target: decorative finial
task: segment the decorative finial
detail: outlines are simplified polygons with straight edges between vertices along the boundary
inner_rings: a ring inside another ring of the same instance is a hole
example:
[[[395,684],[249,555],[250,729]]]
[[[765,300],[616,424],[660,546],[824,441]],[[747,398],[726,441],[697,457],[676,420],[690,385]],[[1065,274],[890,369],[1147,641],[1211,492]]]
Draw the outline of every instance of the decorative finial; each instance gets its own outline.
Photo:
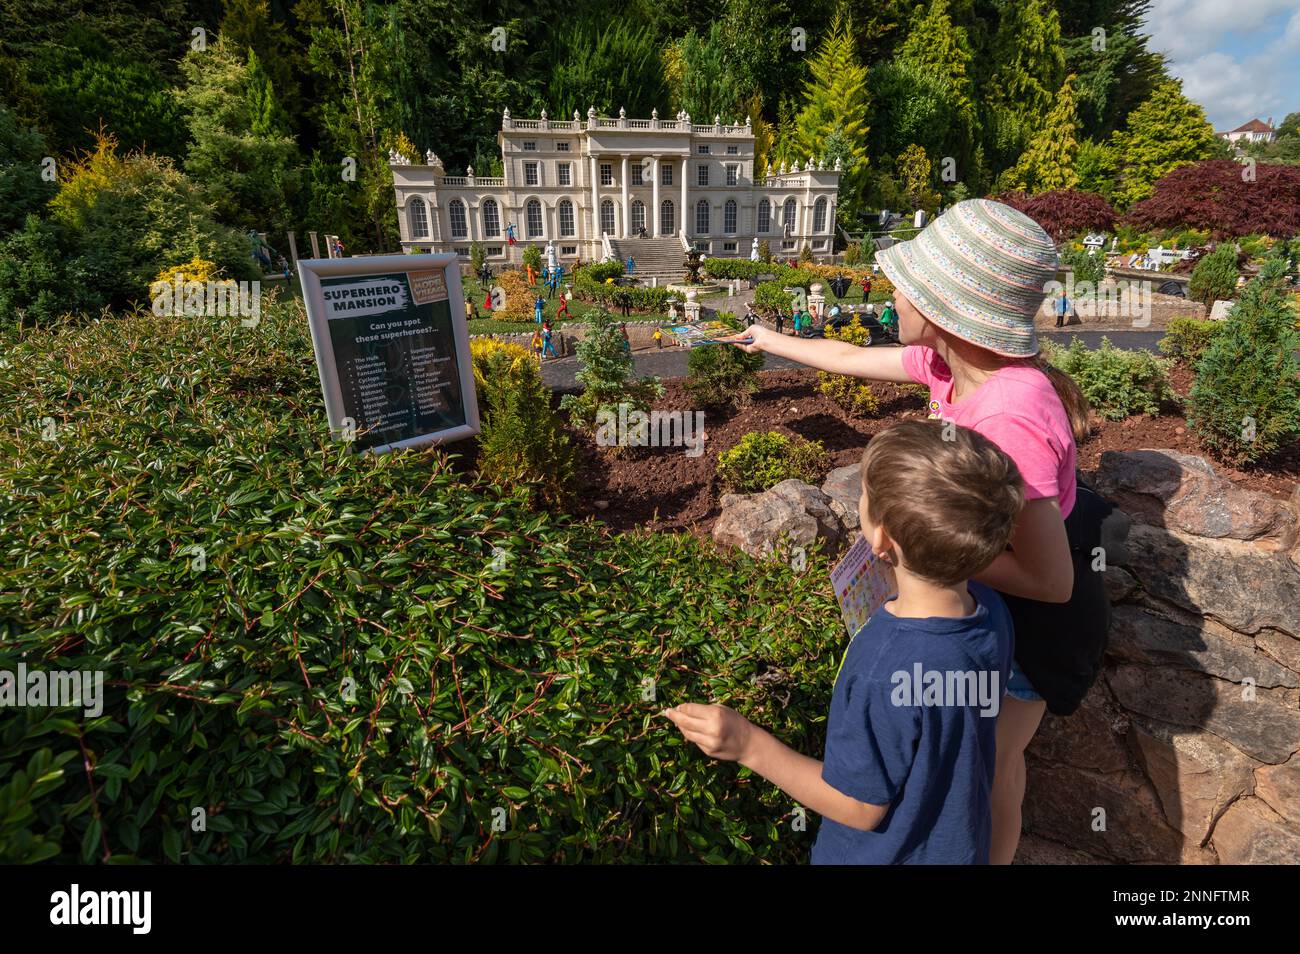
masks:
[[[625,109],[621,106],[619,110],[619,118],[621,119],[626,117]]]
[[[580,122],[580,113],[576,108],[573,113],[573,118],[574,122]]]
[[[510,117],[510,111],[508,107],[505,107],[503,111],[503,118],[508,120]]]
[[[594,105],[590,105],[587,114],[590,119],[594,119],[596,115],[596,111]]]
[[[838,172],[842,170],[842,162],[841,158],[837,157],[834,163],[834,170]]]
[[[657,108],[652,108],[651,118],[654,120],[657,120]]]
[[[714,125],[716,126],[720,125],[720,115],[715,114],[714,121]]]
[[[747,114],[745,122],[746,127],[752,127],[751,116]]]
[[[540,115],[540,120],[547,120],[547,113],[545,108],[542,108]]]
[[[472,165],[467,166],[467,176],[471,178],[475,176],[474,170]]]

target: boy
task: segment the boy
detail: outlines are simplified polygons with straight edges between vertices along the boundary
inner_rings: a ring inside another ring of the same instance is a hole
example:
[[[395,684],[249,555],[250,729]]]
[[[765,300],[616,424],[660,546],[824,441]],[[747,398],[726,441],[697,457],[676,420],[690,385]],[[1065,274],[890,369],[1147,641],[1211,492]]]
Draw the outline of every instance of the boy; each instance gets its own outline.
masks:
[[[1005,549],[1023,502],[1023,485],[1015,464],[988,439],[968,429],[936,420],[906,422],[873,437],[862,461],[861,529],[876,556],[895,566],[898,593],[875,613],[846,650],[832,695],[824,763],[797,753],[726,706],[685,704],[664,712],[687,737],[711,757],[741,762],[823,817],[811,861],[822,864],[987,864],[989,857],[997,714],[1013,656],[1011,619],[1001,598],[991,589],[969,580]]]

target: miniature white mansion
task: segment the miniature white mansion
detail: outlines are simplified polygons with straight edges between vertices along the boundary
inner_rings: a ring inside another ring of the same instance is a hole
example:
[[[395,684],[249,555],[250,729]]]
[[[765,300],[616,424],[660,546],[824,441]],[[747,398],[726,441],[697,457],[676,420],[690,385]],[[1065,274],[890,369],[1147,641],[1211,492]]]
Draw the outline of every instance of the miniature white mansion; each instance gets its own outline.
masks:
[[[688,244],[716,257],[749,257],[754,239],[766,240],[774,256],[795,256],[806,242],[818,257],[831,254],[840,170],[816,159],[755,175],[753,130],[748,117],[743,125],[692,124],[689,114],[662,121],[654,110],[650,119],[603,118],[590,109],[584,122],[576,110],[571,121],[514,119],[506,109],[499,138],[505,177],[476,177],[471,166],[465,176],[450,176],[431,149],[420,166],[400,154],[390,153],[403,250],[453,251],[468,259],[472,242],[482,245],[491,263],[518,262],[526,245],[555,242],[561,260],[635,257],[648,264],[661,257],[676,269]],[[508,233],[511,225],[518,245],[509,246]]]

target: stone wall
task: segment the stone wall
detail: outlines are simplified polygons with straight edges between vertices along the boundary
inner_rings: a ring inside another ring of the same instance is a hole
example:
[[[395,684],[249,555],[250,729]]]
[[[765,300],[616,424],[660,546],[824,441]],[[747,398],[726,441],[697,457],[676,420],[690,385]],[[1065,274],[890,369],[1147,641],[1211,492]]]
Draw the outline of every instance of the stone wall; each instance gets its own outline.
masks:
[[[1231,485],[1201,459],[1167,449],[1103,454],[1095,485],[1133,520],[1126,544],[1105,554],[1107,584],[1115,610],[1103,675],[1075,714],[1061,719],[1048,714],[1027,753],[1028,775],[1024,830],[1040,856],[1122,863],[1297,863],[1300,854],[1300,486],[1290,504]],[[856,532],[857,466],[832,471],[820,489],[791,480],[761,495],[725,497],[714,538],[759,557],[772,553],[783,535],[793,546],[838,545]],[[1068,850],[1042,852],[1043,843]]]

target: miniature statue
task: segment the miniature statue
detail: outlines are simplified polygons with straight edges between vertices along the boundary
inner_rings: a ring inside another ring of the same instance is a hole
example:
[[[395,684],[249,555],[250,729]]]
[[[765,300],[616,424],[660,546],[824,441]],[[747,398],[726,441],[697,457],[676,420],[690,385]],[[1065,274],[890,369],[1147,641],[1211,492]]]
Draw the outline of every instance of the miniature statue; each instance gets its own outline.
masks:
[[[695,285],[701,284],[701,280],[700,271],[703,266],[703,254],[697,249],[693,248],[688,251],[686,259],[683,264],[687,271],[685,277],[686,284]]]

